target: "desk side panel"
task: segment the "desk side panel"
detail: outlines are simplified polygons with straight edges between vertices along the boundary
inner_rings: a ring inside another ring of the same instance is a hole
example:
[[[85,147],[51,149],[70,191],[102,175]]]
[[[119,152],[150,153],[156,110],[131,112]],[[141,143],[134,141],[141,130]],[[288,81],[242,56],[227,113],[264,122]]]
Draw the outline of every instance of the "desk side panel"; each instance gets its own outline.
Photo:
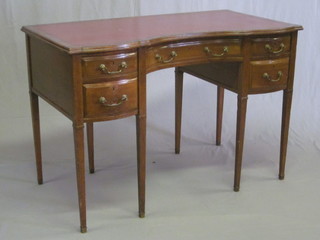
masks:
[[[72,57],[58,48],[51,45],[36,38],[30,37],[29,40],[29,46],[31,74],[30,85],[31,83],[31,90],[68,117],[68,118],[72,119],[73,113],[73,92],[72,69]]]

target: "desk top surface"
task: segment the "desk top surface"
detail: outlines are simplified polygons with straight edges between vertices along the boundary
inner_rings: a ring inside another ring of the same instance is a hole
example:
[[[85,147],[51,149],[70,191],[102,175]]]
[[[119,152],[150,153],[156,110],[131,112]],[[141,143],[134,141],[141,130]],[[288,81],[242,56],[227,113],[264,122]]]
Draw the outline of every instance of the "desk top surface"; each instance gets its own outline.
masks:
[[[170,41],[197,38],[228,36],[238,36],[268,34],[283,33],[300,30],[301,26],[248,15],[226,10],[218,10],[202,12],[171,14],[120,18],[61,23],[26,26],[21,29],[29,35],[35,36],[51,43],[71,54],[102,51],[126,49],[155,44]]]

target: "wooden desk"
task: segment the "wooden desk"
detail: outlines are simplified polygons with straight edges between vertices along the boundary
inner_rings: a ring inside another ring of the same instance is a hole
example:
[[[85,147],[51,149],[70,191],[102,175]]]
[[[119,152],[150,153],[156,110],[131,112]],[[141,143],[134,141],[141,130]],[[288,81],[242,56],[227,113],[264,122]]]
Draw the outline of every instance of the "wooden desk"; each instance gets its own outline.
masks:
[[[284,89],[284,102],[281,141],[281,169],[280,177],[283,177],[288,131],[294,72],[297,32],[301,26],[274,21],[229,11],[219,11],[149,16],[41,25],[23,27],[22,29],[26,34],[31,106],[38,179],[39,184],[43,183],[42,173],[38,97],[41,97],[71,120],[73,125],[81,233],[87,231],[86,219],[85,176],[84,159],[84,124],[87,124],[90,172],[94,172],[93,155],[93,122],[117,119],[136,115],[139,207],[139,216],[144,218],[145,212],[146,131],[146,73],[165,68],[219,62],[223,68],[231,63],[237,68],[236,81],[223,77],[216,82],[227,88],[236,91],[238,95],[238,115],[236,152],[235,191],[239,189],[247,94],[252,93],[263,93]]]

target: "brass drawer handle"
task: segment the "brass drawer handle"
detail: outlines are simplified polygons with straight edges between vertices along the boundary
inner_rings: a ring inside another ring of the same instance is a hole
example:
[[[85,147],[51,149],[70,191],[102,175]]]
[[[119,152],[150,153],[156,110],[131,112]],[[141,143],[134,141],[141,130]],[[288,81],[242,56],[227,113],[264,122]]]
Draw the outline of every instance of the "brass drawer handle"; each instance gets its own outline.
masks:
[[[101,97],[100,96],[99,101],[103,106],[108,107],[115,107],[120,105],[127,101],[128,99],[127,95],[122,95],[121,99],[117,100],[119,101],[115,103],[106,103],[108,102],[105,97]]]
[[[265,49],[270,53],[271,53],[275,54],[280,53],[284,50],[285,46],[284,43],[282,43],[279,45],[279,49],[277,50],[273,50],[273,48],[268,44],[265,45]]]
[[[263,78],[269,81],[274,82],[280,81],[283,75],[282,71],[278,71],[278,78],[276,79],[272,79],[269,75],[268,73],[264,73],[263,76]]]
[[[215,57],[220,57],[228,53],[229,50],[227,46],[224,46],[223,48],[223,52],[221,53],[212,53],[212,51],[208,48],[210,47],[205,47],[204,50],[207,54],[210,54]]]
[[[163,60],[163,58],[158,54],[155,55],[155,58],[159,61],[157,62],[164,63],[168,63],[173,61],[175,57],[176,57],[178,56],[176,52],[174,51],[172,51],[170,55],[171,58],[167,59],[169,60]]]
[[[101,71],[106,74],[117,74],[122,72],[123,70],[124,69],[128,67],[127,63],[123,61],[119,66],[117,71],[109,71],[105,65],[106,64],[100,64],[99,69]]]

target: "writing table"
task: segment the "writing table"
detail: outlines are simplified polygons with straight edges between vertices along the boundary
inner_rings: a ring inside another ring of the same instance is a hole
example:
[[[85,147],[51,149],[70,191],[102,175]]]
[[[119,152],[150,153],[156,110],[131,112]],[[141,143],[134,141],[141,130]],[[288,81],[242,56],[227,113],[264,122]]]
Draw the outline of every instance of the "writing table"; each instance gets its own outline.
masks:
[[[199,66],[199,64],[214,63],[219,67],[216,72],[220,73],[214,83],[238,93],[238,106],[235,163],[235,176],[234,191],[239,190],[247,96],[252,93],[264,93],[283,89],[284,94],[280,158],[280,178],[283,178],[288,134],[290,110],[292,94],[297,36],[297,31],[302,29],[301,26],[279,22],[225,10],[214,11],[112,19],[27,26],[22,28],[26,35],[26,39],[30,94],[38,183],[43,183],[42,171],[38,97],[42,98],[61,112],[72,121],[73,127],[81,232],[87,232],[86,216],[84,145],[84,124],[86,124],[89,150],[89,164],[90,172],[94,172],[93,152],[93,122],[112,120],[136,115],[139,211],[139,216],[144,217],[145,211],[146,132],[146,74],[164,68],[190,66]],[[227,74],[229,68],[237,75]],[[226,75],[220,74],[224,68]],[[178,96],[181,91],[178,84]],[[179,135],[179,126],[175,132]],[[176,119],[178,125],[180,119]]]

